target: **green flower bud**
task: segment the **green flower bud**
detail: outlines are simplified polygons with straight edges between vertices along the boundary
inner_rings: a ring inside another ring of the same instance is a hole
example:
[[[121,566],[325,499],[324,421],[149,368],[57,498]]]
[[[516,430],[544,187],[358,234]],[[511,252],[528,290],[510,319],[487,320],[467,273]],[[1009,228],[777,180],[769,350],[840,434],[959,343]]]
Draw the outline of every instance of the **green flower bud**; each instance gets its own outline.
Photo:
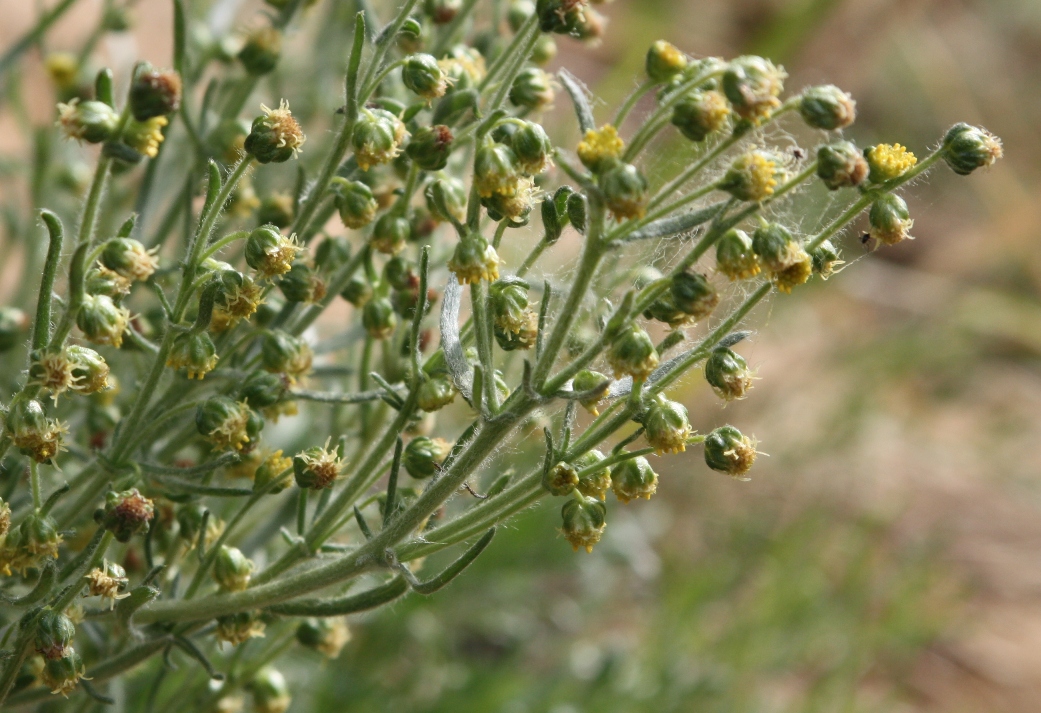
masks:
[[[214,278],[217,285],[213,318],[210,327],[216,331],[221,331],[239,319],[246,319],[253,315],[262,302],[264,292],[250,277],[232,269],[224,269],[216,272]],[[218,322],[221,318],[227,323],[223,328]]]
[[[735,160],[721,181],[717,184],[717,188],[729,193],[739,200],[751,202],[760,202],[772,196],[776,188],[787,180],[788,173],[781,158],[772,153],[760,150],[752,150]]]
[[[901,177],[913,168],[917,163],[917,157],[898,142],[897,144],[881,144],[865,149],[864,153],[869,169],[869,180],[874,183],[883,183]]]
[[[526,350],[534,347],[537,341],[538,331],[538,317],[532,310],[526,310],[521,317],[521,325],[515,330],[505,330],[495,324],[493,328],[494,337],[501,349],[505,351]]]
[[[619,163],[612,168],[606,170],[601,177],[601,186],[609,209],[617,220],[640,218],[644,216],[649,190],[647,181],[639,170],[633,164]]]
[[[85,293],[92,295],[104,295],[116,300],[130,293],[132,281],[101,265],[97,264],[86,273]]]
[[[616,379],[627,375],[632,376],[635,381],[643,381],[657,368],[659,360],[653,341],[646,331],[635,325],[630,325],[621,330],[611,341],[607,355],[607,359],[613,370]]]
[[[690,316],[678,308],[670,294],[665,294],[653,302],[643,313],[644,317],[665,323],[674,329],[691,323]]]
[[[675,307],[687,315],[693,323],[709,316],[721,300],[718,292],[705,275],[686,271],[677,274],[672,278],[670,288],[670,296]]]
[[[610,387],[611,379],[605,375],[595,371],[586,369],[579,372],[574,378],[572,384],[573,392],[580,393],[592,392],[589,396],[581,400],[580,404],[594,416],[599,416],[598,405],[607,395]]]
[[[370,188],[366,185],[358,181],[351,181],[338,177],[333,179],[333,187],[335,204],[345,227],[356,229],[362,228],[373,221],[379,206]]]
[[[457,392],[450,379],[442,375],[430,377],[421,384],[417,398],[417,404],[422,411],[429,412],[435,412],[453,402]]]
[[[245,642],[252,638],[263,637],[265,625],[259,618],[258,613],[246,611],[219,617],[217,619],[216,638],[219,643],[226,642],[236,646]]]
[[[57,107],[59,114],[58,122],[67,137],[77,140],[92,143],[101,143],[109,139],[112,135],[119,123],[119,116],[111,106],[99,101],[81,101],[77,98],[73,98],[67,103],[59,103]]]
[[[849,142],[844,141],[831,144],[823,145],[817,150],[817,175],[830,190],[836,190],[840,188],[858,186],[867,178],[869,169],[867,162],[862,152],[853,144]]]
[[[254,476],[254,492],[259,492],[264,489],[275,479],[281,479],[281,484],[274,486],[265,492],[272,495],[277,494],[285,490],[289,483],[288,478],[283,478],[283,474],[293,467],[293,460],[283,456],[283,450],[276,450],[263,460],[256,470]]]
[[[648,444],[660,454],[676,453],[685,451],[687,441],[693,432],[688,419],[687,410],[682,404],[667,399],[660,394],[650,401],[642,418]]]
[[[9,351],[25,339],[27,334],[30,322],[28,316],[18,308],[6,306],[0,306],[0,353]]]
[[[327,236],[318,246],[315,252],[314,263],[321,272],[331,274],[348,263],[352,253],[350,243],[345,236]]]
[[[448,82],[446,77],[435,58],[428,54],[415,54],[406,58],[402,67],[402,80],[407,89],[425,99],[430,100],[442,97],[446,91]]]
[[[606,21],[603,15],[590,7],[586,7],[581,13],[576,13],[573,28],[569,34],[576,39],[592,44],[598,43],[603,37]],[[567,0],[563,0],[565,5],[569,4]],[[579,3],[580,8],[582,3]]]
[[[825,280],[835,273],[844,262],[840,258],[840,254],[837,248],[832,244],[830,240],[825,240],[818,247],[814,249],[811,255],[813,268],[813,272],[818,274]]]
[[[86,667],[79,655],[73,648],[69,647],[61,658],[47,660],[40,677],[45,686],[51,689],[52,694],[61,694],[67,697],[77,686],[80,679],[85,677]]]
[[[537,38],[531,53],[531,61],[539,66],[543,67],[550,63],[557,55],[557,47],[556,43],[552,37],[548,35],[542,35]]]
[[[121,492],[110,491],[106,496],[104,508],[95,515],[95,519],[104,528],[113,534],[119,542],[126,543],[135,535],[147,532],[155,511],[152,500],[141,495],[135,487]]]
[[[419,277],[413,264],[406,259],[400,256],[394,256],[385,263],[383,273],[384,277],[393,289],[398,290],[409,290],[418,288],[419,284]]]
[[[384,254],[393,255],[400,251],[405,245],[410,236],[411,227],[407,218],[391,213],[386,213],[377,220],[370,238],[370,243],[375,250]]]
[[[273,225],[261,225],[250,233],[245,245],[245,258],[248,265],[257,272],[257,276],[262,279],[271,279],[285,274],[292,268],[295,258],[302,249],[293,236],[287,238]]]
[[[178,508],[176,518],[179,528],[179,537],[187,543],[190,549],[198,543],[200,530],[206,510],[200,503],[187,503]],[[205,547],[209,547],[221,534],[224,526],[222,522],[211,513],[210,517],[206,519],[206,531],[203,538]]]
[[[271,27],[264,27],[253,31],[247,36],[244,44],[238,55],[239,60],[249,74],[256,76],[267,74],[274,70],[280,59],[282,44],[282,34],[278,29]]]
[[[744,119],[757,121],[767,116],[781,104],[778,97],[783,89],[783,84],[787,74],[782,67],[776,66],[770,61],[758,56],[742,56],[729,63],[722,79],[722,87],[735,112]]]
[[[45,560],[57,558],[62,539],[57,530],[56,524],[51,517],[42,515],[31,511],[20,524],[8,533],[0,551],[0,573],[9,574],[13,571],[25,575],[26,570],[41,567]]]
[[[743,435],[740,431],[732,426],[727,425],[713,430],[706,438],[704,445],[706,463],[711,469],[728,474],[739,480],[748,480],[745,475],[751,468],[757,456],[755,440]]]
[[[306,342],[280,330],[273,330],[264,335],[261,346],[261,358],[264,369],[270,372],[284,374],[289,384],[295,384],[297,380],[310,372],[313,359],[313,352]]]
[[[422,169],[428,171],[437,171],[446,167],[452,149],[453,137],[451,130],[446,125],[436,125],[431,127],[424,127],[416,131],[406,149],[406,154]]]
[[[104,267],[130,280],[143,282],[148,280],[158,267],[158,261],[155,255],[155,251],[148,251],[139,241],[125,238],[116,238],[107,241],[103,247],[100,257],[100,261]]]
[[[326,295],[326,286],[324,281],[310,266],[298,261],[291,268],[279,281],[279,288],[288,302],[319,303]]]
[[[449,23],[456,17],[462,6],[462,0],[424,0],[424,12],[431,19],[434,24],[441,25]]]
[[[587,552],[592,552],[593,547],[599,542],[606,527],[606,506],[596,499],[584,497],[580,500],[571,498],[562,507],[562,518],[563,522],[562,533],[576,552],[583,547]]]
[[[418,436],[410,441],[405,448],[402,455],[402,463],[410,476],[416,479],[425,479],[433,476],[440,470],[440,465],[448,455],[451,449],[451,444],[444,440],[439,438],[432,439],[425,436]]]
[[[145,121],[154,117],[164,116],[174,113],[180,107],[182,86],[181,77],[177,72],[170,70],[158,70],[146,64],[135,76],[130,89],[129,98],[132,115],[137,121]]]
[[[108,600],[110,608],[114,607],[115,601],[129,597],[129,593],[124,592],[129,582],[124,568],[115,563],[109,563],[106,559],[101,567],[94,567],[85,577],[88,583],[88,596],[100,596],[103,601]]]
[[[1003,156],[1003,150],[1001,140],[983,128],[971,126],[960,122],[954,126],[946,133],[943,143],[943,158],[954,172],[960,175],[967,175],[979,168],[990,166]]]
[[[218,362],[215,345],[207,333],[203,332],[198,333],[189,332],[176,335],[167,357],[166,366],[176,370],[185,369],[189,379],[203,379],[205,375],[215,368]]]
[[[580,493],[588,497],[598,499],[602,501],[606,500],[606,492],[611,488],[611,475],[609,467],[596,468],[597,464],[606,459],[599,450],[592,450],[580,456],[575,460],[574,465],[580,473],[576,487]],[[581,473],[591,468],[593,472]]]
[[[578,37],[588,23],[587,14],[592,12],[584,0],[537,0],[536,11],[540,21],[540,28],[543,32],[569,35]]]
[[[551,157],[554,149],[551,141],[541,125],[531,122],[525,122],[510,136],[510,143],[516,159],[517,165],[521,172],[528,175],[534,175],[544,172],[552,165]]]
[[[684,71],[688,63],[687,58],[680,50],[670,43],[663,40],[658,40],[653,43],[647,53],[645,64],[646,73],[651,80],[657,83],[663,83],[667,82]]]
[[[389,299],[382,297],[377,297],[364,304],[362,316],[362,324],[368,334],[375,339],[386,339],[392,335],[397,325],[397,318],[393,305]]]
[[[411,54],[419,52],[424,48],[430,37],[430,33],[428,27],[417,17],[410,17],[405,20],[400,29],[396,38],[396,42],[400,50],[407,54]]]
[[[13,445],[39,463],[49,462],[61,448],[62,435],[67,431],[65,426],[56,420],[47,418],[40,401],[15,399],[11,404],[5,418],[5,430]]]
[[[311,447],[293,457],[294,476],[297,484],[300,488],[315,490],[320,490],[330,487],[341,475],[343,464],[335,448],[331,450],[320,447]]]
[[[726,347],[715,348],[706,362],[704,371],[706,380],[710,384],[717,396],[728,402],[737,399],[742,399],[746,397],[754,378],[752,372],[748,369],[746,361],[737,353]]]
[[[906,239],[912,239],[908,232],[913,225],[906,202],[898,196],[887,193],[878,197],[873,204],[869,212],[869,233],[872,238],[888,246],[894,245]]]
[[[617,463],[611,470],[611,488],[618,500],[624,504],[641,497],[648,499],[656,492],[658,477],[645,457],[640,456]]]
[[[570,494],[579,484],[578,469],[570,463],[560,462],[544,473],[542,480],[543,487],[554,496],[564,496]]]
[[[511,281],[498,280],[490,285],[488,291],[488,298],[495,326],[504,331],[519,331],[526,324],[529,302],[527,292],[528,288],[526,284],[518,281]]]
[[[802,252],[802,248],[789,231],[782,225],[775,223],[771,223],[755,229],[752,239],[752,246],[762,265],[772,273],[781,272],[799,260]]]
[[[737,229],[731,229],[717,242],[716,253],[717,270],[732,280],[748,279],[760,273],[760,264],[752,246],[752,241],[745,232]]]
[[[41,613],[36,625],[35,640],[35,650],[49,660],[61,658],[71,649],[71,645],[76,632],[76,628],[71,620],[61,612],[48,608]]]
[[[471,284],[483,280],[491,282],[498,279],[500,260],[494,248],[478,233],[470,233],[459,241],[448,264],[450,270],[462,284]]]
[[[712,90],[690,92],[674,106],[671,122],[687,139],[697,142],[703,141],[708,135],[723,128],[731,112],[730,107],[725,98],[720,92]]]
[[[296,156],[306,139],[299,125],[292,115],[287,102],[283,99],[277,109],[271,109],[261,104],[264,115],[256,118],[252,123],[250,132],[244,143],[244,150],[262,164],[284,162]]]
[[[856,115],[855,102],[849,94],[832,85],[825,85],[808,88],[804,91],[799,103],[799,111],[805,122],[811,127],[828,131],[836,130],[848,127],[855,121]]]
[[[400,153],[402,145],[408,136],[405,126],[397,116],[383,109],[362,109],[356,123],[352,136],[352,143],[357,163],[364,172],[373,166],[389,163]]]
[[[531,0],[512,0],[507,10],[507,22],[511,31],[515,33],[519,31],[525,22],[529,20],[534,15],[536,11],[535,3]]]
[[[96,351],[82,346],[71,345],[66,347],[65,354],[71,366],[72,384],[70,388],[78,393],[85,394],[92,394],[109,388],[109,366],[101,356]]]
[[[446,222],[454,218],[461,221],[465,217],[467,197],[465,185],[457,179],[450,177],[444,176],[428,184],[424,191],[424,195],[427,208],[436,220]]]
[[[256,673],[248,685],[253,697],[254,709],[257,713],[285,713],[291,705],[291,696],[283,674],[270,666],[266,666]]]
[[[513,150],[505,144],[490,142],[479,148],[476,153],[474,163],[474,181],[481,197],[488,197],[496,194],[511,195],[517,191],[517,179],[521,177],[517,158]]]
[[[520,177],[516,182],[512,190],[505,193],[495,193],[489,196],[481,198],[481,204],[486,207],[489,217],[496,222],[507,218],[511,220],[524,220],[534,207],[534,203],[537,192],[532,178]]]
[[[363,307],[372,298],[373,290],[371,286],[366,279],[359,277],[353,277],[340,294],[347,301],[356,307]]]
[[[522,70],[517,76],[509,92],[509,101],[515,106],[535,111],[539,111],[551,108],[555,98],[555,83],[550,75],[541,69],[534,67],[530,67]]]
[[[196,424],[198,432],[217,450],[234,450],[245,452],[253,448],[263,426],[263,420],[243,402],[238,402],[226,396],[212,396],[199,406],[196,413]]]
[[[286,192],[280,192],[265,197],[261,202],[256,212],[257,222],[261,225],[270,224],[282,229],[292,224],[294,216],[294,198]]]
[[[330,660],[338,658],[343,647],[350,639],[350,632],[344,617],[305,618],[299,625],[296,632],[297,641],[304,646],[318,651]]]
[[[214,579],[223,590],[233,592],[245,590],[248,586],[254,566],[253,562],[249,559],[237,548],[222,545],[213,564]]]
[[[129,312],[126,308],[116,306],[112,299],[103,295],[85,295],[81,308],[76,317],[76,324],[83,333],[85,338],[92,343],[117,347],[121,346],[123,332],[127,329],[130,317]]]

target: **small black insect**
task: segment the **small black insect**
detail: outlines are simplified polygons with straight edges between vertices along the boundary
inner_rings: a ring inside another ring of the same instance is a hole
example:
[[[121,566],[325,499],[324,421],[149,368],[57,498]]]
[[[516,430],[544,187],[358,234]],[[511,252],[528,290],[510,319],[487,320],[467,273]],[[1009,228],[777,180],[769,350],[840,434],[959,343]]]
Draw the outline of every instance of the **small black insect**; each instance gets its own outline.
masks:
[[[871,237],[870,233],[863,233],[860,238],[861,243],[866,246],[870,240],[872,238]]]
[[[792,154],[795,159],[800,160],[804,159],[806,156],[806,151],[799,147],[792,147]]]

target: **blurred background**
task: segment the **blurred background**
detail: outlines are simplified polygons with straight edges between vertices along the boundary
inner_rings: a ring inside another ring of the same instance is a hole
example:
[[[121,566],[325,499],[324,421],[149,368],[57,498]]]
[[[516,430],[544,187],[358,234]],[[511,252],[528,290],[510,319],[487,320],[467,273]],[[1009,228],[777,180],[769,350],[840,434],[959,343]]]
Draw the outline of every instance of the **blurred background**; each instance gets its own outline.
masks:
[[[760,309],[750,321],[756,335],[742,351],[762,377],[749,399],[724,408],[695,374],[678,394],[701,433],[730,420],[759,437],[762,456],[750,482],[735,482],[704,468],[699,451],[660,461],[661,485],[649,504],[613,508],[605,542],[592,555],[574,555],[557,534],[558,507],[549,502],[517,518],[465,575],[432,599],[413,598],[372,616],[353,618],[353,641],[335,663],[303,656],[280,663],[293,680],[307,671],[312,683],[294,689],[294,710],[486,713],[605,713],[637,711],[1038,711],[1041,707],[1041,321],[1041,146],[1034,127],[1041,125],[1041,4],[1035,0],[620,0],[599,9],[610,19],[603,41],[593,48],[561,38],[558,60],[586,83],[606,111],[638,83],[647,46],[663,37],[694,56],[761,53],[788,68],[788,89],[833,82],[858,98],[859,119],[848,135],[862,145],[879,140],[902,143],[922,155],[955,120],[984,125],[1004,140],[1006,160],[966,181],[943,169],[904,192],[915,218],[914,241],[868,255],[852,230],[842,244],[851,269]],[[134,34],[107,41],[98,51],[170,64],[170,2],[139,0]],[[35,52],[25,82],[40,81],[39,106],[6,106],[0,114],[0,148],[5,156],[25,155],[14,127],[26,117],[46,118],[54,100]],[[51,33],[56,48],[77,48],[101,1],[83,0]],[[0,48],[32,23],[34,2],[1,0]],[[9,294],[18,281],[15,260],[0,265],[0,293]],[[24,190],[25,177],[6,172],[0,191]]]

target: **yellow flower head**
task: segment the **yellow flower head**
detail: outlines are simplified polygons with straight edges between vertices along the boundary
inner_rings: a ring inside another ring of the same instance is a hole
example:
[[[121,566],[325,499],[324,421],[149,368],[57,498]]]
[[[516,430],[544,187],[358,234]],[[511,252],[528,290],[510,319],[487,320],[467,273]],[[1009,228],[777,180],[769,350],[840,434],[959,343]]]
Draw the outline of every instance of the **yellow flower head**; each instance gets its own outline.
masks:
[[[79,66],[75,55],[68,52],[51,52],[45,59],[44,63],[46,72],[56,86],[63,89],[73,86],[77,79],[79,72]]]
[[[162,130],[168,123],[168,119],[164,116],[157,116],[141,122],[132,119],[126,129],[124,140],[130,147],[150,158],[156,158],[160,146],[164,139]]]
[[[804,283],[808,280],[812,273],[812,259],[810,255],[800,248],[801,255],[798,260],[794,262],[784,269],[774,273],[775,284],[778,290],[789,295],[794,287]]]
[[[278,108],[272,109],[263,104],[260,105],[266,116],[266,125],[274,133],[276,140],[275,145],[279,148],[287,147],[291,149],[294,157],[300,152],[300,148],[307,139],[300,126],[293,116],[285,99],[281,99]]]
[[[776,155],[759,150],[753,150],[738,158],[718,185],[720,189],[729,193],[739,200],[751,202],[760,202],[773,195],[776,187],[787,178],[787,171]]]
[[[900,177],[906,173],[917,164],[917,157],[900,144],[879,144],[867,150],[866,156],[870,170],[869,179],[875,183],[880,183]]]
[[[624,142],[618,135],[617,129],[612,125],[606,124],[598,130],[590,129],[586,131],[584,138],[577,146],[577,153],[583,164],[591,170],[597,171],[621,156],[625,146]]]

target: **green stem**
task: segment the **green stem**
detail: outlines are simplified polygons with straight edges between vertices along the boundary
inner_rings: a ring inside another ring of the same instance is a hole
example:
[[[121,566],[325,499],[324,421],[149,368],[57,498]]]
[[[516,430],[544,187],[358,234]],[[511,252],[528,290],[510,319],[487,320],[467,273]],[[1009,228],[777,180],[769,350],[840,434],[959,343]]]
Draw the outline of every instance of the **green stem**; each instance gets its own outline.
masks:
[[[31,347],[33,351],[41,349],[47,345],[49,338],[51,311],[54,284],[61,257],[64,235],[63,227],[57,215],[47,210],[43,210],[40,215],[47,227],[49,235],[49,243],[38,298],[38,302],[32,336]]]
[[[38,471],[39,467],[35,459],[30,459],[30,479],[33,507],[37,513],[42,507],[42,500],[40,480]]]
[[[616,114],[612,123],[616,128],[620,128],[629,114],[643,96],[649,91],[653,89],[656,85],[655,81],[649,80],[642,84],[634,91],[627,98]]]

